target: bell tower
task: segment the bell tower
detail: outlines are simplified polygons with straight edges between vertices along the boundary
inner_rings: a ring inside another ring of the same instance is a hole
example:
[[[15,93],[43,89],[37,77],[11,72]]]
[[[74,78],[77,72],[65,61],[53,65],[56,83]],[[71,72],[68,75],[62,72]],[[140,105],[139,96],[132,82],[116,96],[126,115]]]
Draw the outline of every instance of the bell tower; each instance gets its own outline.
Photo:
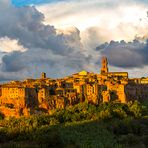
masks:
[[[41,79],[46,79],[46,73],[42,72],[41,75]]]
[[[107,57],[102,57],[101,66],[102,64],[101,70],[101,74],[109,73],[108,72],[108,64]]]

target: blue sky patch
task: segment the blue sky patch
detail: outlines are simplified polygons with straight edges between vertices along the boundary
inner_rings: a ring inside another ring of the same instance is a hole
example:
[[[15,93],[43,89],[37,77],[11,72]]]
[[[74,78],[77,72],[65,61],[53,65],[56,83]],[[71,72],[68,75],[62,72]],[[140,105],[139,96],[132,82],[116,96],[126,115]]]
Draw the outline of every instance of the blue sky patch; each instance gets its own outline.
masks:
[[[13,5],[18,6],[18,7],[21,6],[36,5],[47,3],[53,3],[61,0],[11,0]]]

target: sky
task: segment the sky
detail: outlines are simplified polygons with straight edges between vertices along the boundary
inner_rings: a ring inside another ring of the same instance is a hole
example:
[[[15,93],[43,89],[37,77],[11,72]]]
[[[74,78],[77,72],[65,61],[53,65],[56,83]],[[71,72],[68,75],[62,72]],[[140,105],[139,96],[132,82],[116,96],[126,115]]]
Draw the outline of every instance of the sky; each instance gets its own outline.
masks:
[[[54,2],[58,2],[58,0],[12,0],[12,4],[18,7],[22,6],[35,5],[45,4]]]
[[[44,0],[0,0],[0,81],[15,80],[19,79],[20,80],[28,78],[35,78],[40,77],[41,72],[46,72],[48,77],[55,78],[63,77],[83,70],[99,73],[101,65],[100,62],[103,55],[107,56],[109,63],[109,71],[127,71],[130,77],[148,77],[148,0],[126,0],[122,1],[118,0]]]

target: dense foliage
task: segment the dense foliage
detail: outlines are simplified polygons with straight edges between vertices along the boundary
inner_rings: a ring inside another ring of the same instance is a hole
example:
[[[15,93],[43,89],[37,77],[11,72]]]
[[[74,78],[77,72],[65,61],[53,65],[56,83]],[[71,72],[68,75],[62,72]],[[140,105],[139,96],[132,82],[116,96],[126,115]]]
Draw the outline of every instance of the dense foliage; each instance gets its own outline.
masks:
[[[128,104],[114,103],[104,103],[97,106],[90,104],[84,102],[74,106],[61,110],[56,110],[50,115],[45,114],[41,115],[31,116],[29,118],[23,117],[17,119],[13,118],[1,120],[0,123],[0,139],[1,147],[10,147],[10,145],[16,147],[64,147],[72,147],[98,148],[126,147],[135,146],[142,147],[140,146],[147,147],[148,145],[148,130],[148,117],[147,119],[148,112],[147,107],[136,101],[134,102],[129,102]]]

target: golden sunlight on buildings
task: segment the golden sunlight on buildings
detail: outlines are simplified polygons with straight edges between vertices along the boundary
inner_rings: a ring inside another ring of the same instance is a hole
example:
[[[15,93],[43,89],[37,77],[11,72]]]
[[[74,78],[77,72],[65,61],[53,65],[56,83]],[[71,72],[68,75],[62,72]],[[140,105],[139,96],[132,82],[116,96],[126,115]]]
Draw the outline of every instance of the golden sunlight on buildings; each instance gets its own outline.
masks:
[[[128,78],[128,72],[109,72],[107,57],[102,57],[101,68],[100,74],[91,73],[84,70],[78,73],[59,79],[55,79],[47,78],[44,72],[41,74],[41,78],[37,79],[29,79],[22,81],[13,81],[4,84],[0,86],[0,112],[7,116],[13,116],[17,117],[24,116],[28,116],[32,114],[38,114],[42,112],[50,113],[54,109],[62,109],[68,106],[71,106],[85,101],[92,104],[99,105],[100,103],[112,101],[113,102],[118,102],[125,103],[131,100],[137,99],[137,100],[141,101],[144,99],[148,99],[148,78],[136,78],[132,79]]]

